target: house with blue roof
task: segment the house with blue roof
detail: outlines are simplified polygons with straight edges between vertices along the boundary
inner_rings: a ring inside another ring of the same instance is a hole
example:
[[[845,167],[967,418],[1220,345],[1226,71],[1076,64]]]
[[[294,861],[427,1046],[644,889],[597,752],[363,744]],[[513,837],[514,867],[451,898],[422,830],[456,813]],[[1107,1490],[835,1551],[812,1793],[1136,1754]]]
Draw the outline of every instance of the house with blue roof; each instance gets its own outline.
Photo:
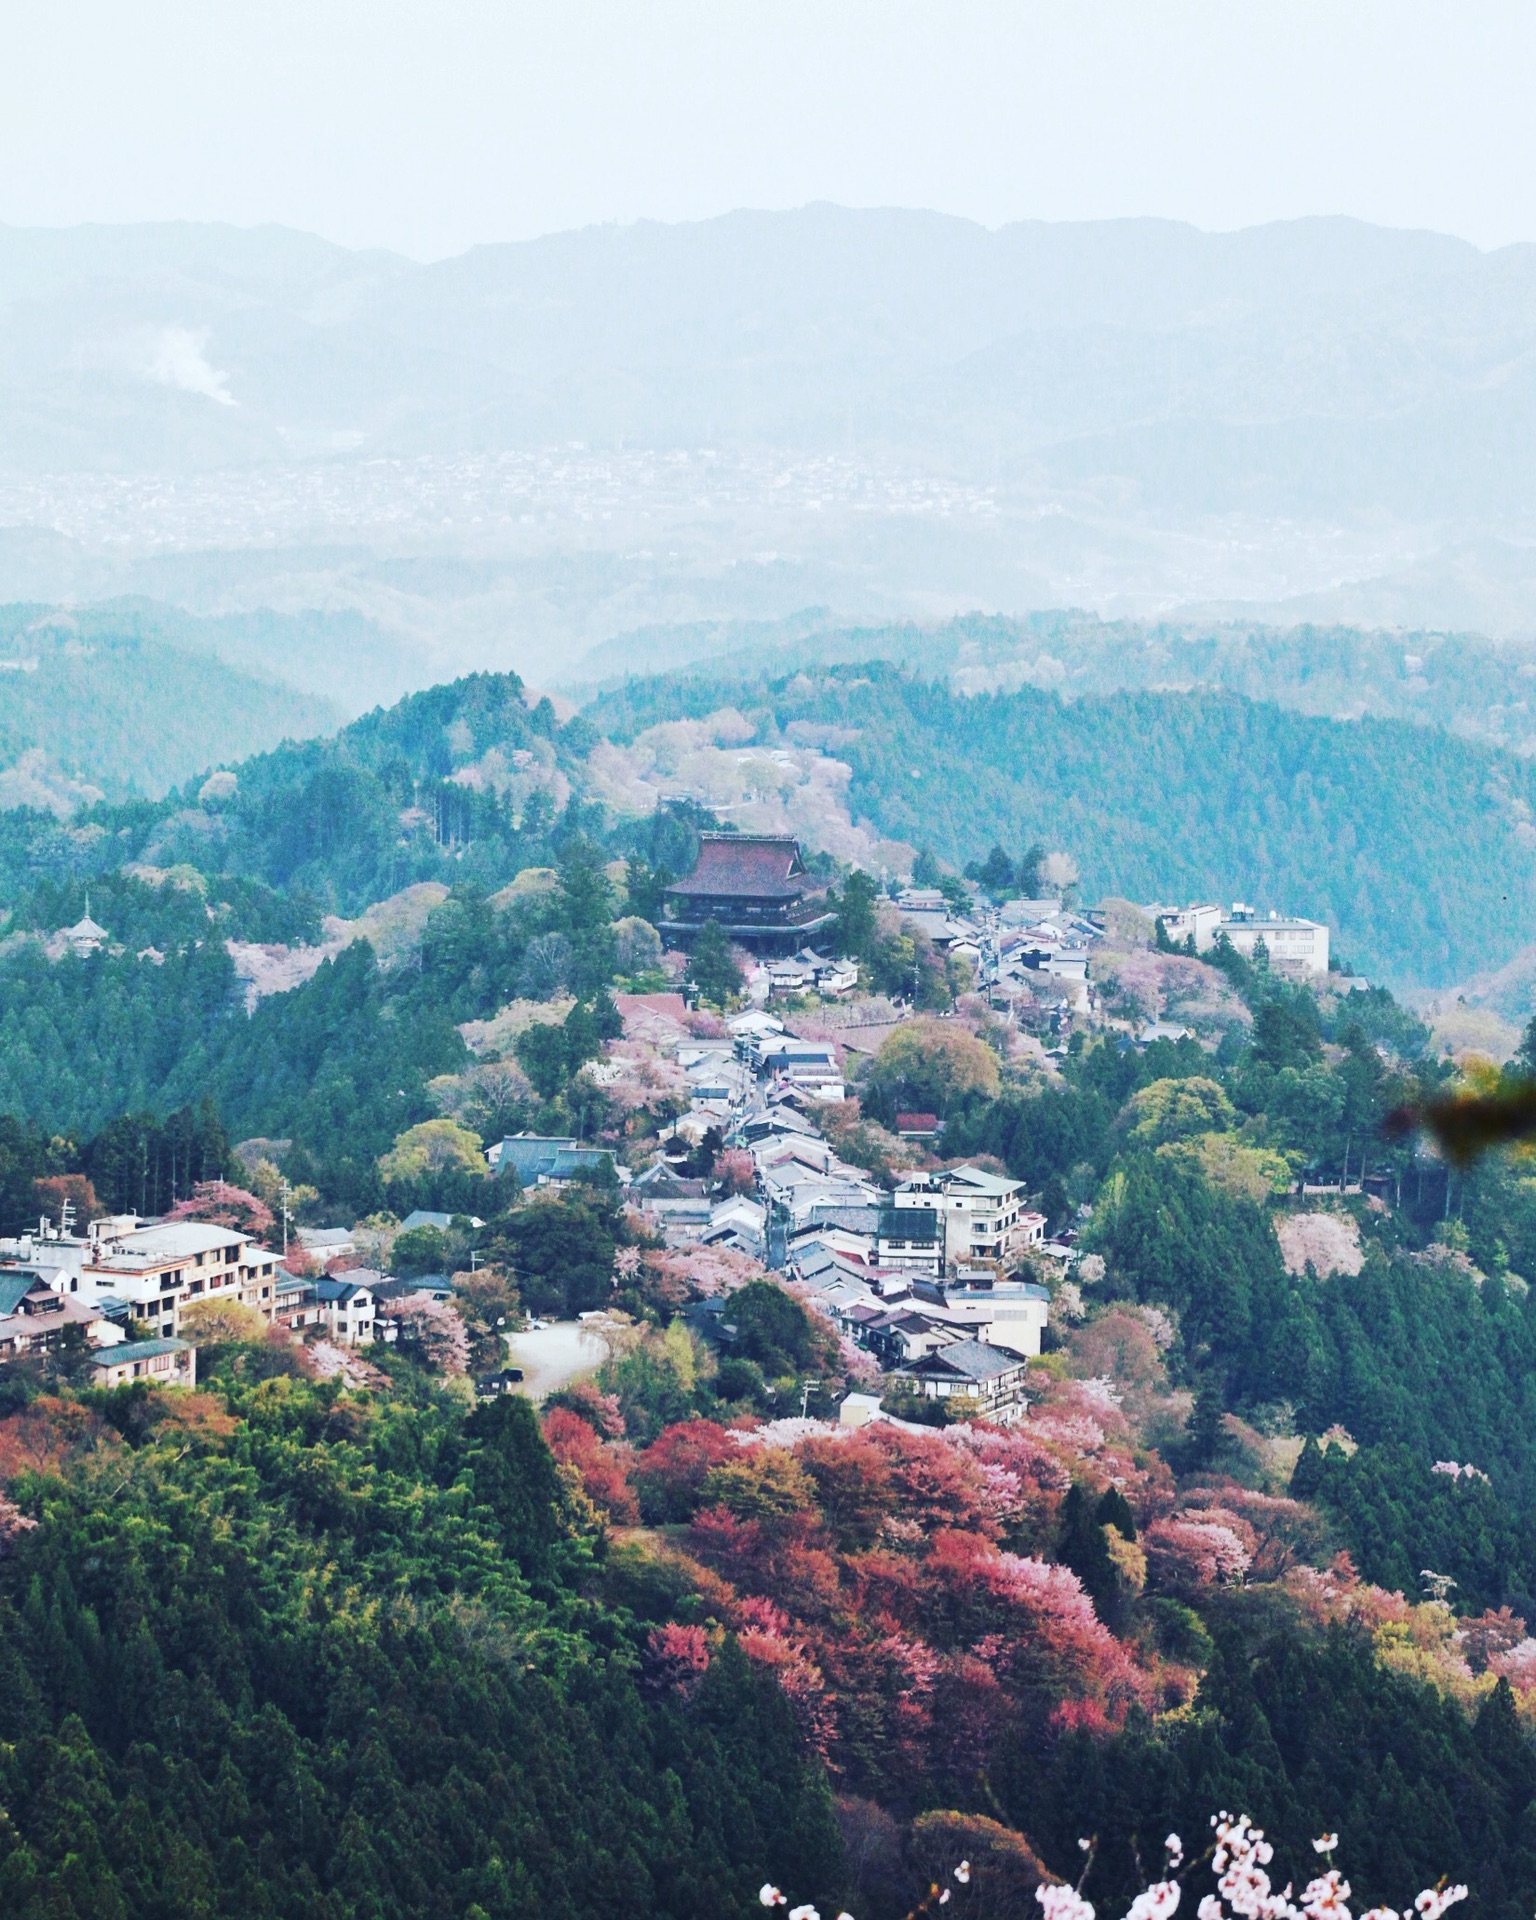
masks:
[[[92,1386],[110,1388],[142,1380],[152,1385],[193,1387],[196,1380],[196,1349],[190,1342],[179,1338],[168,1337],[123,1343],[100,1350],[90,1369],[90,1378]]]
[[[564,1184],[581,1178],[606,1182],[616,1178],[612,1151],[586,1145],[572,1137],[519,1133],[494,1144],[487,1152],[488,1163],[498,1176],[513,1172],[523,1187]]]

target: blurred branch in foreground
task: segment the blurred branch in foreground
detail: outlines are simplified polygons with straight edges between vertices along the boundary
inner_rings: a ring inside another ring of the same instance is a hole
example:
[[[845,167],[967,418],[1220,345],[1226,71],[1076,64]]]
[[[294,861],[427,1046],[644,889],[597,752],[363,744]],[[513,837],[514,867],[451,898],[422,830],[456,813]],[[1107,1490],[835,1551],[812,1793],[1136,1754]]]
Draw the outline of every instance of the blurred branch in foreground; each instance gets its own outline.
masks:
[[[1450,1163],[1464,1168],[1492,1148],[1536,1140],[1536,1079],[1503,1078],[1486,1090],[1462,1090],[1399,1106],[1385,1117],[1381,1130],[1390,1137],[1402,1137],[1422,1128],[1431,1134]]]

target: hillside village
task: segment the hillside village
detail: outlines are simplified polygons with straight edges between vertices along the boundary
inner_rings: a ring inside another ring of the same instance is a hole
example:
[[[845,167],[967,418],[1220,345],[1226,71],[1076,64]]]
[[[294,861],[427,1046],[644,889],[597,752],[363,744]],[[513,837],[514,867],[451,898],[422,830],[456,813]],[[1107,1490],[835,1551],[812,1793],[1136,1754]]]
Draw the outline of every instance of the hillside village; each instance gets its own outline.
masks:
[[[788,835],[704,832],[692,870],[670,886],[659,924],[658,960],[676,987],[612,993],[617,1030],[579,1072],[643,1124],[590,1140],[523,1130],[482,1145],[487,1186],[550,1198],[592,1183],[616,1190],[641,1239],[659,1248],[734,1256],[733,1282],[768,1273],[834,1330],[853,1360],[838,1418],[849,1428],[931,1403],[935,1415],[1015,1422],[1028,1408],[1028,1362],[1040,1358],[1053,1298],[1078,1261],[1076,1218],[1049,1225],[1023,1178],[946,1154],[942,1113],[900,1109],[883,1129],[860,1112],[858,1088],[874,1060],[907,1036],[982,1035],[1003,1059],[1048,1082],[1074,1035],[1124,1049],[1196,1038],[1159,1004],[1139,1010],[1125,970],[1228,950],[1294,981],[1329,977],[1327,926],[1243,906],[1147,907],[1127,948],[1124,903],[1087,911],[1066,894],[1011,898],[1001,886],[892,884],[878,912],[941,971],[951,1003],[938,1011],[870,992],[857,959],[837,952],[838,914]],[[290,1223],[286,1198],[261,1233],[198,1217],[191,1201],[163,1221],[109,1213],[79,1221],[68,1197],[31,1232],[0,1242],[0,1356],[87,1349],[94,1383],[194,1384],[200,1313],[230,1303],[293,1342],[330,1351],[396,1343],[420,1310],[455,1315],[452,1274],[389,1271],[387,1253],[397,1234],[464,1243],[484,1221],[429,1208],[369,1229]],[[734,1003],[712,1010],[701,999],[687,956],[711,922],[734,946]],[[687,1307],[690,1328],[720,1354],[734,1342],[729,1291],[705,1292]],[[120,949],[87,906],[82,918],[46,940],[50,962]],[[464,1029],[472,1050],[492,1064],[516,1008]],[[515,1390],[520,1373],[502,1359],[485,1391]],[[297,971],[274,958],[279,991],[314,969],[299,956]],[[564,1010],[526,1006],[522,1028]],[[613,1312],[598,1306],[583,1316],[608,1328]],[[1203,965],[1207,998],[1221,980]]]
[[[1410,1010],[1339,957],[1328,920],[1236,900],[1085,898],[1071,858],[1037,845],[956,865],[891,841],[861,865],[767,822],[735,831],[693,793],[617,816],[578,788],[591,730],[490,679],[374,717],[346,744],[207,779],[173,808],[107,815],[68,839],[23,822],[0,986],[0,1599],[55,1542],[58,1489],[78,1504],[64,1594],[77,1593],[68,1711],[89,1717],[136,1630],[100,1530],[185,1526],[189,1580],[225,1595],[261,1588],[271,1540],[316,1576],[261,1589],[305,1616],[250,1650],[242,1698],[281,1686],[315,1594],[364,1591],[381,1619],[421,1621],[422,1672],[538,1674],[566,1660],[570,1619],[593,1620],[558,1695],[504,1726],[568,1727],[582,1675],[604,1667],[657,1738],[635,1777],[657,1778],[691,1739],[713,1784],[720,1727],[819,1791],[830,1858],[887,1863],[850,1911],[899,1920],[934,1836],[1005,1868],[1018,1899],[1075,1861],[1084,1770],[1105,1768],[1115,1887],[1137,1886],[1135,1808],[1155,1804],[1162,1831],[1209,1815],[1158,1783],[1244,1768],[1241,1731],[1209,1710],[1239,1660],[1282,1718],[1327,1647],[1355,1662],[1338,1712],[1373,1721],[1418,1795],[1436,1774],[1475,1777],[1487,1728],[1536,1728],[1536,1531],[1524,1397],[1536,1353],[1536,1181],[1516,1154],[1456,1164],[1403,1112],[1506,1076],[1492,1060],[1446,1058]],[[1375,1776],[1344,1765],[1329,1693],[1291,1777],[1316,1780],[1304,1825],[1371,1801]],[[345,1603],[312,1671],[372,1656]],[[317,1753],[338,1705],[305,1687],[285,1701]],[[39,1673],[58,1667],[34,1609],[17,1628]],[[1536,1076],[1536,1028],[1503,1048],[1513,1076]],[[436,1682],[399,1687],[396,1647],[387,1684],[424,1715]],[[430,1792],[402,1753],[402,1807]],[[478,1708],[459,1765],[484,1748]]]

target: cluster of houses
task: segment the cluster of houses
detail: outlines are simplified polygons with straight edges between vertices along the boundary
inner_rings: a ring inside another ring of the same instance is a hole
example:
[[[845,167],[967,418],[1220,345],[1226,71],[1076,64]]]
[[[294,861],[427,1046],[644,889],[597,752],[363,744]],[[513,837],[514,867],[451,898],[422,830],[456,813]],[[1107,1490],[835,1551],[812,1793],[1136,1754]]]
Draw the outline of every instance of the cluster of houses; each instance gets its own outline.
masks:
[[[358,1347],[398,1337],[398,1321],[418,1297],[446,1297],[443,1278],[401,1279],[363,1268],[316,1276],[292,1272],[278,1254],[238,1229],[191,1220],[143,1221],[132,1214],[102,1217],[77,1234],[67,1211],[58,1225],[43,1217],[33,1232],[0,1240],[0,1362],[57,1349],[71,1339],[87,1349],[89,1377],[96,1386],[117,1386],[140,1378],[155,1384],[193,1385],[196,1378],[196,1346],[183,1335],[186,1312],[199,1302],[229,1302],[253,1309],[269,1324],[300,1336],[312,1330],[341,1345]],[[330,1245],[305,1249],[322,1258],[350,1251],[350,1247]]]
[[[846,1099],[842,1046],[797,1036],[760,1003],[727,1020],[714,1038],[692,1032],[681,995],[615,995],[627,1041],[644,1041],[680,1069],[688,1110],[671,1126],[652,1164],[634,1175],[608,1162],[627,1199],[671,1245],[728,1249],[778,1270],[890,1375],[891,1390],[938,1400],[958,1394],[1005,1420],[1021,1412],[1026,1362],[1040,1352],[1050,1299],[1030,1260],[1072,1261],[1072,1246],[1045,1240],[1045,1217],[1026,1208],[1023,1184],[969,1165],[916,1173],[890,1190],[839,1157],[819,1122],[828,1104]],[[759,956],[759,998],[813,992],[833,1000],[856,986],[855,966],[826,960],[803,939],[826,924],[792,839],[706,834],[697,866],[669,895],[668,937],[689,940],[709,917]],[[974,920],[955,913],[938,889],[907,888],[894,904],[939,950],[967,960],[980,987],[1029,1026],[1064,1024],[1086,1003],[1088,958],[1102,926],[1054,899],[1013,901]],[[524,1134],[503,1139],[488,1151],[492,1168],[515,1169],[523,1185],[562,1184],[597,1165],[604,1153],[576,1142]],[[746,1157],[752,1185],[723,1195],[699,1155],[704,1146]],[[730,1339],[729,1296],[702,1303],[695,1316],[714,1340]],[[909,1140],[932,1144],[943,1130],[933,1114],[902,1113],[896,1129]]]
[[[1022,1183],[965,1164],[912,1174],[890,1191],[839,1157],[818,1119],[846,1096],[842,1046],[797,1036],[760,1003],[701,1037],[679,994],[615,995],[626,1035],[669,1059],[687,1100],[651,1166],[632,1176],[604,1149],[570,1137],[513,1134],[488,1148],[488,1168],[533,1189],[596,1177],[616,1180],[669,1244],[727,1249],[777,1269],[889,1374],[893,1391],[939,1400],[959,1395],[997,1419],[1019,1415],[1027,1361],[1040,1353],[1050,1296],[1036,1278],[1040,1261],[1071,1262],[1071,1244],[1046,1241],[1044,1217],[1026,1208]],[[0,1243],[0,1361],[73,1341],[89,1349],[91,1378],[106,1386],[138,1379],[192,1384],[197,1360],[182,1320],[198,1301],[235,1301],[297,1336],[313,1330],[349,1347],[391,1338],[419,1300],[451,1297],[442,1275],[406,1280],[335,1262],[356,1252],[345,1233],[301,1235],[306,1252],[333,1269],[321,1277],[299,1274],[246,1233],[212,1223],[108,1216],[76,1234],[67,1207],[61,1222]],[[789,837],[706,833],[693,872],[669,889],[663,933],[686,942],[711,918],[758,955],[758,1000],[813,993],[833,1001],[857,986],[857,966],[821,955],[812,943],[833,921]],[[1011,900],[973,918],[956,912],[939,889],[906,888],[895,904],[938,950],[967,961],[978,987],[1019,1026],[1061,1030],[1088,1006],[1088,965],[1103,922],[1056,899]],[[1171,942],[1205,954],[1221,939],[1287,973],[1327,973],[1327,926],[1235,905],[1151,909]],[[934,1114],[901,1113],[896,1128],[905,1139],[932,1144],[943,1130]],[[703,1303],[698,1315],[713,1339],[730,1342],[729,1295]],[[87,917],[57,937],[76,953],[94,952],[108,937]],[[737,1155],[731,1193],[708,1175],[721,1152]],[[874,1397],[852,1395],[844,1413],[859,1418],[879,1409]],[[449,1224],[447,1216],[416,1214],[405,1225]],[[618,1062],[600,1062],[591,1071],[618,1075]]]
[[[96,1354],[91,1373],[97,1384],[114,1385],[139,1377],[190,1385],[195,1378],[195,1349],[180,1336],[182,1317],[194,1300],[230,1301],[253,1307],[269,1320],[276,1316],[280,1290],[287,1276],[276,1255],[237,1230],[193,1221],[142,1222],[134,1215],[108,1216],[75,1233],[68,1208],[58,1227],[43,1217],[36,1231],[0,1243],[0,1358],[9,1359],[58,1346],[71,1327]],[[130,1338],[130,1328],[149,1332],[147,1338]]]
[[[1092,947],[1104,935],[1101,916],[1068,908],[1057,898],[1011,899],[987,910],[962,915],[947,904],[942,890],[910,887],[897,893],[894,903],[904,923],[922,932],[936,951],[969,962],[976,987],[986,995],[990,1003],[1024,1030],[1050,1036],[1069,1030],[1073,1016],[1085,1013],[1089,1006],[1088,970]]]
[[[760,956],[757,985],[763,997],[810,992],[833,998],[854,990],[858,972],[852,962],[823,957],[813,943],[831,930],[834,917],[803,863],[798,843],[790,836],[706,833],[692,872],[669,888],[661,932],[671,942],[688,945],[712,919],[736,942]],[[1094,916],[1067,909],[1059,898],[1017,899],[976,917],[956,912],[940,888],[906,887],[893,902],[905,923],[924,934],[936,950],[970,962],[975,980],[1031,1027],[1059,1027],[1087,1006],[1087,953],[1103,929]]]
[[[1072,1249],[1045,1240],[1045,1218],[1025,1207],[1023,1184],[970,1165],[914,1174],[889,1191],[862,1169],[842,1160],[818,1123],[818,1113],[845,1091],[835,1045],[794,1041],[774,1017],[756,1008],[728,1020],[726,1037],[712,1044],[720,1064],[698,1082],[696,1097],[651,1165],[628,1180],[626,1198],[672,1246],[722,1247],[754,1257],[780,1273],[890,1375],[889,1390],[937,1400],[957,1395],[1004,1421],[1023,1412],[1026,1362],[1040,1352],[1049,1292],[1019,1265],[1035,1253],[1070,1261]],[[694,1145],[711,1130],[721,1150],[745,1156],[752,1169],[751,1191],[719,1196],[712,1180],[688,1172]],[[728,1346],[731,1335],[728,1295],[699,1304],[694,1318],[710,1339]],[[854,1417],[872,1417],[879,1400],[855,1394],[846,1405]],[[690,1055],[693,1045],[678,1041],[678,1058]],[[621,1002],[627,1020],[640,1010]]]

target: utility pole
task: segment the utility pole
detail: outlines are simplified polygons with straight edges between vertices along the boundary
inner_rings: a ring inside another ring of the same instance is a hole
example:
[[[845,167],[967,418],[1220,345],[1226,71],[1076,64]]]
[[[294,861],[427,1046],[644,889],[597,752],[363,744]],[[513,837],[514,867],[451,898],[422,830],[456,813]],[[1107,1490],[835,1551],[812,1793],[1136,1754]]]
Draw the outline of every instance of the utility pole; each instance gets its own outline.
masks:
[[[289,1206],[290,1188],[285,1176],[281,1183],[281,1190],[282,1252],[285,1259],[288,1251],[288,1231],[290,1216]]]

